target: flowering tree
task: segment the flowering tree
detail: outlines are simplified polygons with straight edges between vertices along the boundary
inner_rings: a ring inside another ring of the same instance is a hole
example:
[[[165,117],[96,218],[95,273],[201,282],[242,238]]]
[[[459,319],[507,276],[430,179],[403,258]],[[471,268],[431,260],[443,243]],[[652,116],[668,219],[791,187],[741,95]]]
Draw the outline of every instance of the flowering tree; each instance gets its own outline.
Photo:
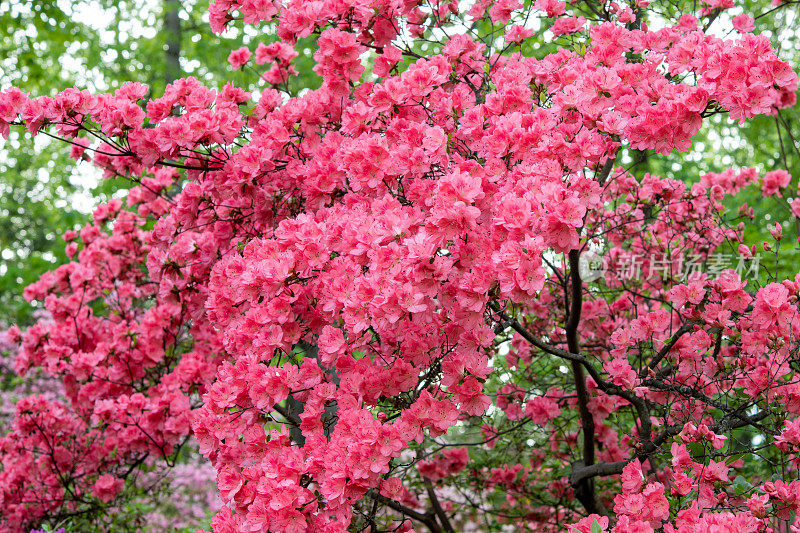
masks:
[[[13,88],[0,93],[0,133],[23,124],[29,132],[56,135],[73,144],[73,155],[137,182],[126,199],[102,206],[82,232],[65,234],[71,261],[27,289],[25,297],[43,301],[51,318],[22,332],[18,371],[40,367],[63,381],[65,402],[34,396],[19,401],[11,431],[0,440],[0,527],[11,532],[76,516],[101,515],[138,470],[155,459],[171,465],[191,434],[214,467],[223,508],[212,521],[213,531],[522,531],[759,531],[800,526],[798,341],[800,278],[777,279],[777,266],[755,277],[756,244],[768,251],[788,239],[778,224],[769,243],[743,243],[743,228],[753,212],[734,198],[744,188],[759,187],[766,201],[782,202],[794,185],[787,171],[744,169],[702,176],[695,184],[627,171],[621,156],[630,150],[685,151],[706,117],[722,112],[739,121],[795,104],[798,77],[754,30],[749,14],[732,18],[737,36],[717,37],[706,31],[733,3],[707,0],[694,12],[677,10],[675,2],[482,1],[466,8],[457,2],[373,2],[216,0],[208,15],[217,33],[239,19],[277,33],[281,42],[231,52],[232,66],[260,68],[265,87],[258,98],[231,84],[216,93],[190,77],[171,84],[160,98],[143,103],[147,88],[130,82],[111,95],[69,89],[52,98],[32,98]],[[317,34],[314,71],[323,79],[321,88],[290,98],[282,89],[295,70],[293,42]],[[710,268],[722,252],[736,252],[737,268]],[[800,219],[800,200],[786,205]]]

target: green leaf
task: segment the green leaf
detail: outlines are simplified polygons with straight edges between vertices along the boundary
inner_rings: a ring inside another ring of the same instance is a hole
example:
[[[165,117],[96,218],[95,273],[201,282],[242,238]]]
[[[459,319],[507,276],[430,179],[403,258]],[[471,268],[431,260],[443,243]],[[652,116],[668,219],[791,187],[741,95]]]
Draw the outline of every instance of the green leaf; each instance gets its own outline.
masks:
[[[735,478],[733,482],[733,488],[735,493],[740,496],[750,491],[753,487],[753,485],[747,481],[744,477],[740,475]]]

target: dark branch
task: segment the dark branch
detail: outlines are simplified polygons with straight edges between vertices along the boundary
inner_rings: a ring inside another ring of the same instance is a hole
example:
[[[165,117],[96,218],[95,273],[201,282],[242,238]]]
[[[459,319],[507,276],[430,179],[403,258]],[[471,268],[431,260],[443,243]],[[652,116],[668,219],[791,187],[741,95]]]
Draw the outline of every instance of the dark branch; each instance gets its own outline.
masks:
[[[410,508],[382,495],[373,489],[369,494],[375,500],[412,519],[420,522],[427,526],[432,533],[443,533],[441,528],[435,519],[433,513],[422,513]]]

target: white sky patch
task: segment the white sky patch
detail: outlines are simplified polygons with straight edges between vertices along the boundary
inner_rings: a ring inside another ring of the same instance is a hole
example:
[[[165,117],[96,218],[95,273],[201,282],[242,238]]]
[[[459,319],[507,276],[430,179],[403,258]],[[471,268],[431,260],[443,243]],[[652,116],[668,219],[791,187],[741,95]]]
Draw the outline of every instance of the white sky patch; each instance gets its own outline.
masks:
[[[83,190],[88,191],[94,189],[99,183],[102,178],[102,172],[97,167],[85,162],[77,165],[70,178],[70,183]],[[82,194],[74,194],[72,207],[76,210],[82,213],[88,214],[92,213],[99,203],[98,199],[86,192]]]

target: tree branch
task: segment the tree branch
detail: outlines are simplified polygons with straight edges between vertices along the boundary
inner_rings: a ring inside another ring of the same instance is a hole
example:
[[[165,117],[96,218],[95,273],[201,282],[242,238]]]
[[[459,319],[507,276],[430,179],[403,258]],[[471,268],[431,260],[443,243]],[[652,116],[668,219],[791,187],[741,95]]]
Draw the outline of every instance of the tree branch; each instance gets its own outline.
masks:
[[[445,511],[441,506],[430,479],[424,478],[426,490],[436,515],[438,517],[444,532],[449,533],[455,533],[453,528]]]
[[[588,467],[593,466],[595,459],[595,450],[594,446],[595,432],[594,418],[588,407],[589,395],[586,385],[586,377],[583,361],[573,360],[571,364],[577,397],[577,401],[583,435],[583,457],[582,464]],[[565,328],[567,343],[570,352],[576,354],[580,353],[579,341],[577,332],[581,317],[583,288],[579,269],[580,251],[576,249],[570,251],[568,255],[571,282],[570,291],[570,305]],[[608,514],[596,497],[593,480],[589,477],[583,477],[573,484],[577,497],[589,513]]]
[[[769,413],[757,419],[754,417],[763,413],[758,413],[752,417],[748,416],[730,408],[721,402],[712,398],[693,388],[688,386],[674,385],[662,382],[660,380],[648,379],[642,383],[648,387],[665,391],[674,392],[686,396],[694,398],[724,412],[725,418],[736,419],[743,423],[740,427],[747,426],[752,426],[770,435],[775,435],[777,432],[760,424],[759,420],[765,418]]]
[[[639,379],[645,379],[648,370],[654,370],[658,365],[675,345],[683,335],[693,330],[694,324],[691,323],[682,325],[656,355],[646,368],[642,369],[639,374]]]
[[[569,481],[572,486],[576,486],[584,480],[597,476],[602,476],[620,474],[624,467],[632,460],[628,459],[614,462],[600,462],[586,467],[582,461],[578,461],[572,465],[572,470],[569,476]]]
[[[375,490],[371,490],[369,494],[373,499],[410,518],[418,521],[427,526],[432,533],[443,533],[442,529],[436,521],[434,515],[431,513],[421,513],[415,510],[405,506],[389,498],[384,496]]]

